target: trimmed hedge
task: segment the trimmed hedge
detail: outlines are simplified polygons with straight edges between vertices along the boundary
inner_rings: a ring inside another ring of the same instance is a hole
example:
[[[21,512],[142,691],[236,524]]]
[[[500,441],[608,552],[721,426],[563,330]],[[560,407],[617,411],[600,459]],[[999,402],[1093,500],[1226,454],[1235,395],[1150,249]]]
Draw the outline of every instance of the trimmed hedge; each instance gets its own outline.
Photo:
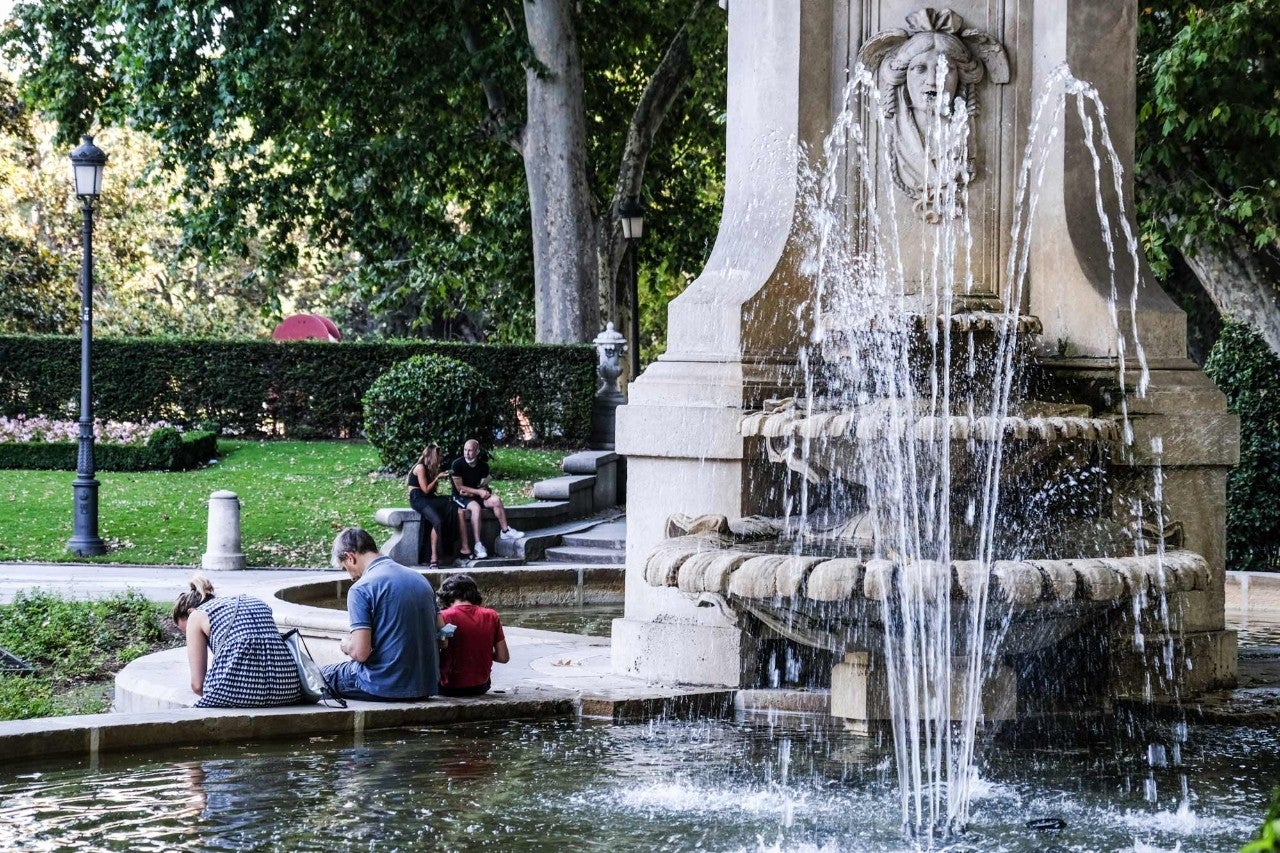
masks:
[[[1228,323],[1224,327],[1205,365],[1205,370],[1227,397],[1230,410],[1241,417],[1240,462],[1229,474],[1227,493],[1227,568],[1235,570],[1280,571],[1280,361],[1256,331],[1244,325]]]
[[[506,400],[515,400],[537,436],[585,444],[590,437],[592,404],[596,383],[594,348],[589,345],[500,345],[431,341],[346,342],[336,344],[313,341],[235,341],[165,338],[95,338],[93,356],[95,415],[108,420],[150,421],[164,420],[190,427],[211,420],[236,433],[287,435],[296,438],[342,438],[359,436],[363,421],[362,398],[377,377],[397,363],[416,355],[442,355],[466,363],[487,377]],[[65,417],[76,408],[79,392],[79,339],[73,336],[0,336],[0,413]],[[503,428],[508,436],[520,435],[515,415]]]
[[[217,437],[215,433],[202,431],[182,434],[171,428],[156,430],[144,445],[127,445],[96,443],[94,447],[95,470],[122,471],[189,470],[198,467],[217,455]],[[0,443],[0,469],[76,471],[78,463],[78,442],[28,442],[24,443]]]

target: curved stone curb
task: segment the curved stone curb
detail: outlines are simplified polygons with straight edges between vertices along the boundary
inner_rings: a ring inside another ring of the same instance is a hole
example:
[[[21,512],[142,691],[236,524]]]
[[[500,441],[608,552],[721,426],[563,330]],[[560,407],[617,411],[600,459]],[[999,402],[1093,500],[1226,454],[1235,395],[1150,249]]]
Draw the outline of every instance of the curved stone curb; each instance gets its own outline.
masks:
[[[0,757],[5,761],[62,756],[85,756],[92,762],[100,753],[176,746],[348,733],[358,735],[365,731],[414,725],[452,723],[484,720],[568,716],[576,713],[576,700],[570,697],[539,699],[450,699],[441,697],[418,703],[379,703],[351,702],[347,709],[311,705],[258,709],[188,709],[136,714],[105,714],[0,722]]]

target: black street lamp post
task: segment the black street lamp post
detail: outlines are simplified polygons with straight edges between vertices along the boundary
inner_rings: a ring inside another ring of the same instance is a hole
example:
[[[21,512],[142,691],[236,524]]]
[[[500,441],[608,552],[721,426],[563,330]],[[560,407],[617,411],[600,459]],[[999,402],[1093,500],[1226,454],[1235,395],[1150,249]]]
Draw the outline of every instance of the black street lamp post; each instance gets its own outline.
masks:
[[[103,171],[108,158],[107,154],[93,143],[91,136],[83,136],[81,145],[71,153],[76,195],[82,202],[83,222],[83,256],[81,286],[82,303],[81,314],[81,388],[77,476],[73,483],[74,505],[74,529],[67,548],[79,556],[101,555],[106,552],[105,544],[98,534],[98,482],[95,477],[94,442],[91,385],[92,307],[93,284],[92,261],[92,227],[93,205],[101,191]]]
[[[645,209],[637,197],[630,196],[618,203],[617,212],[621,225],[623,236],[629,245],[630,263],[630,339],[629,347],[630,359],[630,380],[634,381],[640,370],[640,344],[639,339],[640,315],[638,293],[638,278],[637,263],[638,245],[644,234],[644,221]]]

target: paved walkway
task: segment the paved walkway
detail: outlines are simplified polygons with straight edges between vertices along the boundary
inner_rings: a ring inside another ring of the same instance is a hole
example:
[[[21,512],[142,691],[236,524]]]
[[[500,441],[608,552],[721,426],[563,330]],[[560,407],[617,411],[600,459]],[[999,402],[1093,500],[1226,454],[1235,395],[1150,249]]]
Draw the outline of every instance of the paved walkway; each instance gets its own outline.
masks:
[[[1280,574],[1256,572],[1228,572],[1225,587],[1225,615],[1228,626],[1239,630],[1242,645],[1255,646],[1280,643]]]
[[[99,598],[130,589],[138,590],[152,600],[171,603],[186,588],[188,579],[198,571],[208,576],[219,594],[259,594],[263,588],[272,588],[284,581],[318,575],[316,569],[254,569],[239,571],[204,571],[188,566],[173,566],[167,567],[123,565],[0,563],[0,603],[10,602],[18,591],[36,588],[55,592],[70,598]],[[327,574],[339,579],[345,576],[337,570],[326,570]]]

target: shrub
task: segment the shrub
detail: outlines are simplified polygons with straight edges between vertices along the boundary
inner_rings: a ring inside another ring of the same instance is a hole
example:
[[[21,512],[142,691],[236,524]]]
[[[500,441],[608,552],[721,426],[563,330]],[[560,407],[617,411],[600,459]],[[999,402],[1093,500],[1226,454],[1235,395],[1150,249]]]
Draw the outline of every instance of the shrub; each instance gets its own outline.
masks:
[[[1205,366],[1206,371],[1228,398],[1228,406],[1241,420],[1240,462],[1228,477],[1227,502],[1227,566],[1236,570],[1280,570],[1280,360],[1253,329],[1239,324],[1227,323],[1219,337]]]
[[[384,466],[389,470],[407,471],[429,440],[438,443],[446,460],[460,454],[462,445],[468,438],[476,438],[487,445],[510,417],[508,404],[502,400],[493,384],[471,366],[446,357],[418,355],[398,363],[375,380],[363,399],[366,437],[377,450]]]
[[[20,675],[0,675],[0,720],[29,719],[54,715],[53,690],[49,680]]]
[[[18,591],[11,604],[0,606],[0,647],[36,666],[38,676],[64,680],[95,677],[123,665],[139,644],[163,644],[169,636],[162,623],[162,608],[133,590],[96,601],[73,601],[45,591]]]
[[[164,427],[153,433],[147,441],[146,447],[159,458],[174,458],[180,451],[182,443],[182,437],[178,430],[172,427]]]
[[[35,667],[33,674],[0,675],[0,720],[32,718],[71,713],[97,713],[110,703],[103,697],[113,673],[133,659],[157,649],[180,645],[182,637],[168,627],[167,607],[150,602],[136,590],[93,601],[68,600],[48,592],[34,590],[19,592],[9,604],[0,606],[0,646]]]

